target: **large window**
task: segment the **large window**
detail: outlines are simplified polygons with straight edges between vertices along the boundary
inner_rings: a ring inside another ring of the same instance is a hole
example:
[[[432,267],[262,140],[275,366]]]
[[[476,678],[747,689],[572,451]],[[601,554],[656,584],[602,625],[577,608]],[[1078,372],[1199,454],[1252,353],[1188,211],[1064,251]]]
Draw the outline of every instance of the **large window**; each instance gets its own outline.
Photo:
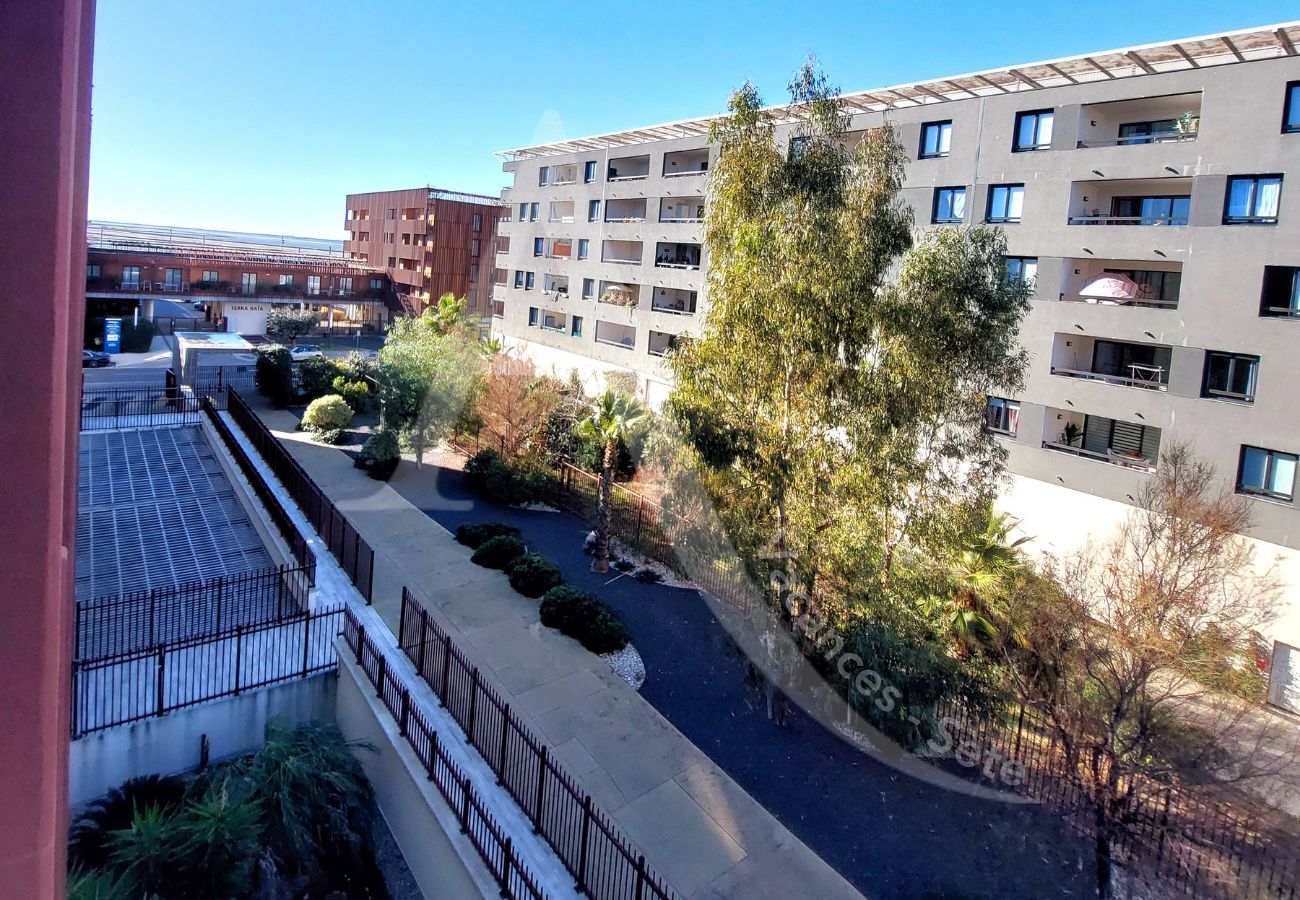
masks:
[[[1112,199],[1111,219],[1114,224],[1165,225],[1187,226],[1190,207],[1190,196],[1139,196],[1137,197],[1116,197]]]
[[[986,221],[990,223],[1009,224],[1021,222],[1024,188],[1024,184],[1008,184],[1006,185],[994,185],[990,187]]]
[[[1041,110],[1017,113],[1013,151],[1017,152],[1049,149],[1052,140],[1053,110]]]
[[[1282,175],[1265,175],[1261,176],[1241,176],[1229,178],[1224,218],[1225,224],[1276,224],[1279,210]]]
[[[293,286],[293,275],[289,274],[279,274],[279,286]]]
[[[1295,133],[1300,132],[1300,81],[1293,81],[1288,84],[1286,88],[1282,129],[1283,133]]]
[[[1175,305],[1179,298],[1181,283],[1181,273],[1168,271],[1104,268],[1104,273],[1124,275],[1139,286],[1138,303],[1156,301],[1162,304]]]
[[[210,282],[214,283],[220,281],[219,270],[203,270],[203,275],[202,280],[205,282]]]
[[[585,163],[584,172],[584,183],[591,183],[595,182],[597,174],[597,162],[594,160],[590,160]]]
[[[1014,282],[1020,282],[1029,286],[1031,290],[1035,287],[1038,265],[1038,258],[1008,256],[1004,258],[1008,279]]]
[[[307,294],[312,295],[318,295],[320,292],[320,285],[321,277],[318,275],[307,275]]]
[[[935,189],[932,210],[932,224],[947,224],[960,223],[964,221],[966,194],[966,187],[944,187]]]
[[[257,279],[256,273],[242,273],[241,282],[242,292],[245,294],[251,294],[256,293]]]
[[[99,278],[102,274],[102,266],[98,264],[87,264],[87,278]]]
[[[1202,396],[1254,402],[1259,362],[1258,356],[1225,352],[1209,351],[1206,357]]]
[[[338,287],[340,295],[347,296],[351,294],[353,290],[353,281],[352,277],[340,277],[338,281]]]
[[[1118,129],[1119,145],[1143,144],[1166,141],[1177,138],[1179,134],[1176,120],[1169,119],[1138,122],[1121,124]]]
[[[136,266],[124,266],[122,270],[122,283],[123,287],[139,288],[140,283],[140,267]]]
[[[1242,446],[1238,480],[1238,492],[1262,495],[1290,501],[1293,497],[1297,458],[1294,454],[1250,446]]]
[[[986,424],[989,430],[1011,436],[1015,436],[1017,432],[1020,404],[1016,401],[995,397],[988,397]]]
[[[923,124],[921,131],[921,141],[919,153],[919,158],[925,159],[947,157],[950,152],[950,145],[952,126],[952,122],[948,120]]]
[[[164,284],[165,288],[171,290],[180,289],[182,282],[182,270],[179,268],[165,268]]]
[[[1287,266],[1265,266],[1261,304],[1261,316],[1300,317],[1300,268]]]

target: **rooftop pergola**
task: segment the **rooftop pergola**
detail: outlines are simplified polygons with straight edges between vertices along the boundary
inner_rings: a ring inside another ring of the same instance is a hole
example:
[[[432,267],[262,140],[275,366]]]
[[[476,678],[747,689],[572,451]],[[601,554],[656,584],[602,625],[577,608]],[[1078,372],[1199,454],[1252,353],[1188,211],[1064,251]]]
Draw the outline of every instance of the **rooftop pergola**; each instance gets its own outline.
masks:
[[[854,113],[878,113],[968,99],[1224,65],[1296,55],[1300,39],[1300,21],[1132,47],[953,76],[938,79],[844,94],[841,99],[846,109]],[[606,150],[665,140],[706,135],[711,124],[725,117],[717,115],[497,152],[496,156],[504,162],[596,150]],[[791,121],[789,105],[768,107],[778,120]]]

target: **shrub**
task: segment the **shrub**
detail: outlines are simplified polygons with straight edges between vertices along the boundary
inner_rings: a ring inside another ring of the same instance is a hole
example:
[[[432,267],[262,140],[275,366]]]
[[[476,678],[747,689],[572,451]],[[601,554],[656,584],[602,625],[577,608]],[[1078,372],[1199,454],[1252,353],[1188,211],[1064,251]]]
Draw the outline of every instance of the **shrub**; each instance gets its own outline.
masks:
[[[101,798],[90,803],[72,828],[69,852],[70,864],[94,868],[103,866],[108,860],[108,837],[110,833],[130,827],[138,809],[154,807],[168,813],[179,807],[185,795],[185,785],[182,779],[174,776],[149,775],[128,780]]]
[[[563,580],[562,574],[556,565],[537,553],[528,553],[514,559],[506,569],[511,586],[518,592],[524,596],[532,598],[540,597],[549,590],[561,584]]]
[[[484,567],[504,570],[510,563],[525,552],[524,544],[517,538],[506,535],[501,535],[489,539],[479,546],[471,557],[471,562]]]
[[[298,364],[297,373],[298,393],[301,400],[309,403],[318,398],[335,393],[333,385],[335,380],[340,374],[339,368],[334,361],[326,357],[309,357]]]
[[[328,440],[328,433],[338,431],[344,428],[350,423],[353,414],[351,409],[343,398],[337,395],[326,395],[310,402],[299,425],[305,430],[311,431],[330,443],[337,442],[337,435],[334,440]]]
[[[658,583],[662,581],[662,576],[659,571],[649,566],[645,566],[636,570],[633,574],[633,578],[639,582],[644,583]]]
[[[505,505],[521,504],[538,502],[550,496],[553,488],[552,475],[534,466],[511,467],[493,450],[487,449],[479,452],[465,464],[464,473],[466,487],[491,501]]]
[[[518,539],[522,537],[520,530],[514,526],[498,523],[485,523],[483,524],[463,524],[456,529],[455,537],[458,542],[472,549],[476,549],[491,538],[499,536],[508,536]]]
[[[373,479],[387,481],[395,471],[401,460],[397,435],[390,429],[382,429],[367,438],[354,462],[354,466],[363,470]]]
[[[341,442],[346,432],[342,429],[335,429],[331,428],[312,432],[314,436],[320,442],[333,445]]]
[[[281,409],[287,407],[294,399],[292,372],[292,362],[288,349],[282,345],[275,344],[258,347],[255,371],[255,381],[258,391],[269,399],[274,406]]]
[[[616,613],[593,595],[562,585],[550,589],[543,598],[540,608],[540,619],[543,624],[577,640],[587,649],[598,654],[610,653],[623,649],[630,641],[627,630]]]
[[[618,571],[624,573],[631,573],[636,567],[635,563],[625,558],[619,557],[615,557],[610,564]]]
[[[371,397],[369,386],[363,381],[349,381],[344,375],[337,375],[332,382],[332,390],[345,400],[355,413],[364,413],[370,405]]]

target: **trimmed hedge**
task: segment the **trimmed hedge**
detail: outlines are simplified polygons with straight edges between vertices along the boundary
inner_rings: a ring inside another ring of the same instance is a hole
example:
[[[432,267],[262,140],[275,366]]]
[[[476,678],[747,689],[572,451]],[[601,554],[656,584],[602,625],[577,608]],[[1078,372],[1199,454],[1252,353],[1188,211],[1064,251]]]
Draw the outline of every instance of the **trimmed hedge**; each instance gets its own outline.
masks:
[[[400,452],[396,433],[388,428],[373,434],[367,438],[354,462],[354,466],[365,471],[373,479],[387,481],[396,470],[400,462]]]
[[[486,523],[482,524],[462,524],[456,529],[455,538],[458,542],[472,549],[476,549],[491,538],[499,536],[509,536],[520,540],[522,535],[517,527],[500,523]]]
[[[563,583],[562,573],[556,565],[537,553],[528,553],[514,559],[506,570],[511,586],[523,596],[534,598],[540,597],[551,589]]]
[[[471,557],[471,562],[484,567],[504,570],[513,561],[525,553],[524,543],[517,538],[506,535],[500,535],[489,539],[479,546]]]
[[[495,451],[485,448],[466,462],[464,469],[464,480],[466,487],[488,500],[504,505],[524,504],[542,501],[553,495],[554,483],[552,474],[537,468],[517,468],[510,465]]]
[[[561,585],[550,589],[543,598],[540,607],[540,618],[543,625],[554,628],[578,641],[587,649],[598,654],[615,652],[624,648],[630,642],[630,636],[618,615],[608,606],[592,595],[568,586]]]

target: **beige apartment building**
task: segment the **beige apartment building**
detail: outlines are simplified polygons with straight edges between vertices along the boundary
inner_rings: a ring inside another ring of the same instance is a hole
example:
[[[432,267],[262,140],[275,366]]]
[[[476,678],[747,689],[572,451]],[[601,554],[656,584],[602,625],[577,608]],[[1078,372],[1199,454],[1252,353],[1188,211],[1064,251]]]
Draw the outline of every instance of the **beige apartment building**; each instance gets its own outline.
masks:
[[[1043,549],[1062,551],[1105,532],[1124,515],[1170,440],[1188,441],[1253,508],[1261,558],[1280,556],[1292,603],[1273,633],[1271,700],[1300,711],[1300,509],[1297,505],[1300,418],[1293,395],[1300,379],[1300,22],[1034,63],[845,95],[855,132],[892,122],[911,157],[904,190],[920,230],[989,221],[1006,229],[1009,271],[1034,285],[1033,304],[1021,334],[1032,361],[1020,396],[990,399],[988,424],[1007,444],[1012,480],[1002,501]],[[645,400],[658,405],[670,391],[664,357],[679,335],[697,333],[708,310],[702,229],[711,157],[706,118],[504,151],[504,170],[513,176],[494,285],[494,328],[543,367],[595,378],[610,369],[633,371]]]

